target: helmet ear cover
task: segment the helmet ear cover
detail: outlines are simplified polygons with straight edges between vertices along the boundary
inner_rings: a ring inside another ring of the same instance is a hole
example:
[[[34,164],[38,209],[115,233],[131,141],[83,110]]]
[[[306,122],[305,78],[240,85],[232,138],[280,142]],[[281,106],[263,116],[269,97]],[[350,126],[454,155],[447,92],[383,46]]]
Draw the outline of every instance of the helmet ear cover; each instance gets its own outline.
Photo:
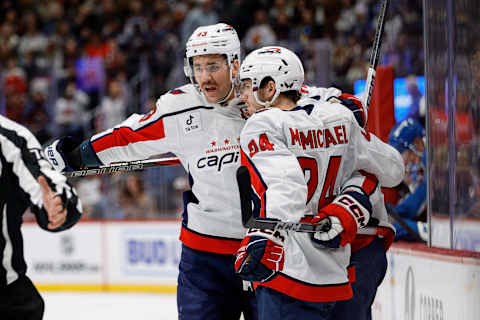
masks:
[[[301,95],[300,91],[294,90],[289,90],[287,91],[283,91],[279,94],[286,96],[291,100],[295,102],[296,102],[301,99]],[[268,76],[261,80],[259,87],[259,91],[260,90],[265,88],[269,81],[273,81],[275,83],[274,79],[269,76]]]

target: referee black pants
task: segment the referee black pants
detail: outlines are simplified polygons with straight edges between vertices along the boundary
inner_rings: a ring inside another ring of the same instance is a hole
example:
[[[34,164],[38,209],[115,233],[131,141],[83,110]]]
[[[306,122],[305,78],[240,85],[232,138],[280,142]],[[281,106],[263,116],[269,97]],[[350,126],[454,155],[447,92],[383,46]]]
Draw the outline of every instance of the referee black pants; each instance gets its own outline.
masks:
[[[9,285],[3,288],[0,288],[0,319],[5,320],[40,320],[43,318],[44,310],[44,302],[41,296],[31,281],[27,276],[24,275]]]

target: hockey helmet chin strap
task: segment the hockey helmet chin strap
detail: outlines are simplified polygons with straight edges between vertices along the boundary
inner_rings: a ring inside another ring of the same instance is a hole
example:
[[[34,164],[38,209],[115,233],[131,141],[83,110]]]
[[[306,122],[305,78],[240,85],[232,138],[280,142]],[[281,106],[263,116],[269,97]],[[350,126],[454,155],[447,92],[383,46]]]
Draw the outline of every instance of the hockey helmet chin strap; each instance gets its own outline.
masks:
[[[227,101],[230,97],[234,91],[235,86],[234,84],[233,69],[234,62],[232,60],[232,63],[229,63],[230,81],[231,88],[230,89],[228,93],[222,98],[215,102],[218,104],[221,104]]]
[[[222,98],[216,101],[217,104],[222,104],[227,101],[230,97],[233,91],[234,91],[234,86],[232,81],[231,83],[231,87],[228,93]]]

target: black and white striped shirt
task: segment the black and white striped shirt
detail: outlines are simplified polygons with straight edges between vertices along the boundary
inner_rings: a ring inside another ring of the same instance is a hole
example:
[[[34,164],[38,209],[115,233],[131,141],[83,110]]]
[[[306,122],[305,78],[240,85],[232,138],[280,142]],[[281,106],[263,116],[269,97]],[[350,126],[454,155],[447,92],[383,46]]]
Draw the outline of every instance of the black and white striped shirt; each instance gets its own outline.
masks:
[[[29,206],[35,215],[40,227],[46,230],[55,232],[67,229],[74,225],[81,217],[82,207],[74,189],[70,186],[63,175],[53,169],[48,161],[44,158],[40,144],[29,130],[11,120],[0,115],[0,288],[11,283],[26,272],[26,266],[23,254],[23,241],[20,228],[22,221],[22,215]],[[48,215],[43,207],[42,192],[37,180],[41,174],[45,177],[51,189],[62,197],[68,212],[66,222],[58,228],[53,230],[47,229],[48,221]]]

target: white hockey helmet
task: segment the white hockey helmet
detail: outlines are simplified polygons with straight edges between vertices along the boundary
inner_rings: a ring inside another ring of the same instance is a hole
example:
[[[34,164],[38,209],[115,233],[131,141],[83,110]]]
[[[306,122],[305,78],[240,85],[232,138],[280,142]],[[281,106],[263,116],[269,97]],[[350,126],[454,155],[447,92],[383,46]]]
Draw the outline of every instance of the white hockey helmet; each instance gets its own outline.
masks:
[[[230,71],[230,79],[232,82],[232,91],[233,89],[233,61],[238,59],[240,64],[240,42],[237,33],[233,27],[224,23],[219,23],[217,24],[198,27],[191,35],[186,44],[186,56],[184,66],[184,72],[191,82],[196,85],[193,70],[193,57],[202,55],[215,54],[225,55]]]
[[[304,70],[301,62],[297,55],[288,49],[281,47],[270,46],[258,49],[250,53],[245,59],[240,68],[240,80],[252,79],[252,84],[255,100],[260,104],[267,107],[278,97],[281,92],[292,91],[300,91],[302,85],[304,81]],[[276,89],[275,94],[271,101],[263,102],[258,99],[258,90],[261,83],[266,77],[270,77],[274,80]]]

